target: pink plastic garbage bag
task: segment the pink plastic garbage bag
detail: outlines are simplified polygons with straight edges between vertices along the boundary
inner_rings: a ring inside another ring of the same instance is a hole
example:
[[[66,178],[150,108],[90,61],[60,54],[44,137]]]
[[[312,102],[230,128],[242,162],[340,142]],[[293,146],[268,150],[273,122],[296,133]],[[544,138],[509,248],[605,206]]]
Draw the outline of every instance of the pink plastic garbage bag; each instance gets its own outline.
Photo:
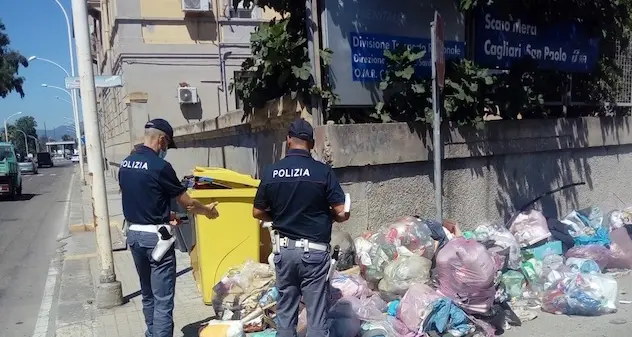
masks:
[[[632,240],[628,234],[626,228],[618,228],[613,230],[610,234],[611,243],[610,248],[612,255],[610,260],[606,268],[627,269],[632,269]]]
[[[509,227],[510,232],[514,235],[521,247],[529,246],[549,238],[551,237],[551,233],[548,227],[546,219],[542,213],[536,210],[531,210],[529,211],[523,212],[517,215]]]
[[[331,281],[331,287],[338,289],[341,293],[341,297],[354,297],[359,298],[363,297],[370,296],[372,292],[369,288],[367,282],[358,275],[347,275],[339,273],[335,273]]]
[[[427,314],[431,311],[430,304],[441,297],[434,289],[425,284],[413,284],[405,294],[400,303],[399,309],[396,317],[405,324],[410,331],[418,331]]]
[[[567,258],[572,258],[589,259],[595,261],[600,268],[604,270],[609,263],[612,257],[612,252],[607,248],[603,246],[599,245],[589,245],[585,246],[576,246],[572,248],[565,254]]]
[[[458,238],[447,243],[445,247],[437,253],[436,262],[437,279],[439,284],[438,293],[453,300],[467,312],[472,313],[483,313],[488,311],[493,303],[496,291],[494,284],[494,279],[498,271],[493,258],[483,245],[474,240]]]
[[[378,294],[375,294],[369,297],[360,298],[352,297],[346,297],[342,299],[350,304],[354,312],[361,320],[366,321],[376,321],[383,320],[385,316],[384,313],[386,311],[387,303],[380,298]]]

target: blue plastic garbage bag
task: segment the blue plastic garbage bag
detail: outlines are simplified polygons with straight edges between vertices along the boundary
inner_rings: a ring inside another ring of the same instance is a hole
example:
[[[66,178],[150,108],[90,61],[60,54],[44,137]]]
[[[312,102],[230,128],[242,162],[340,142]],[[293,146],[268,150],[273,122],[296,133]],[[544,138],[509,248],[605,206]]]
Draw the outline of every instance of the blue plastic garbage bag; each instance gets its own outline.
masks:
[[[449,330],[457,332],[461,335],[464,335],[469,332],[472,327],[464,311],[448,298],[441,298],[433,302],[431,311],[423,324],[423,332],[435,331],[442,334]]]

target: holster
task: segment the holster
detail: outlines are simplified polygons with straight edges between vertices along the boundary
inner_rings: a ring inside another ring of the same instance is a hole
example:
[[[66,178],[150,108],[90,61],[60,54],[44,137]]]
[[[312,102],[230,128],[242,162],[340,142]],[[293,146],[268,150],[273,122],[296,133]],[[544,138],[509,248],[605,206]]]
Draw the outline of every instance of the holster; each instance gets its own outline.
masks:
[[[277,231],[271,229],[270,231],[270,235],[272,246],[272,253],[276,254],[280,253],[280,237]]]

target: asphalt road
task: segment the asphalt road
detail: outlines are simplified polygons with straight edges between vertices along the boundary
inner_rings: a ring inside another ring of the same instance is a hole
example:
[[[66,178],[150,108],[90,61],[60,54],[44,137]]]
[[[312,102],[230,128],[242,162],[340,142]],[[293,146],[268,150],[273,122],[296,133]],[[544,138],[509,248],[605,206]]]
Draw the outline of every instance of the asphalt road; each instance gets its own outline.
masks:
[[[72,162],[57,163],[55,168],[41,168],[38,175],[23,175],[23,196],[15,201],[5,198],[0,199],[0,337],[32,337],[43,296],[45,282],[51,260],[56,251],[58,235],[62,234],[67,225],[66,212],[71,181],[78,184],[78,178],[72,179],[74,171]]]

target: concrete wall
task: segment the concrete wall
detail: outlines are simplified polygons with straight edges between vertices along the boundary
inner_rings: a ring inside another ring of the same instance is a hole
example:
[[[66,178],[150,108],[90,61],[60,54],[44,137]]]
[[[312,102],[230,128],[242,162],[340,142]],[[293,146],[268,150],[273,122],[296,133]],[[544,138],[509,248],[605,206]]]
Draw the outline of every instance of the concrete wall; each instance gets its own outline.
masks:
[[[506,218],[517,208],[541,194],[566,184],[584,181],[586,185],[568,189],[542,200],[537,206],[548,216],[561,216],[576,208],[597,205],[605,211],[622,206],[619,198],[632,204],[632,182],[627,168],[632,167],[632,118],[612,119],[585,118],[568,120],[489,121],[482,130],[444,126],[444,216],[458,221],[466,228]],[[333,166],[344,189],[352,195],[352,219],[342,226],[355,235],[365,230],[375,228],[403,215],[435,216],[431,134],[424,128],[412,127],[404,123],[388,124],[328,125],[316,128],[317,144],[315,155]],[[241,123],[241,111],[177,129],[180,150],[169,152],[167,159],[175,165],[179,175],[188,174],[193,165],[221,166],[255,176],[267,165],[284,156],[286,127],[292,117],[291,113],[278,122],[275,116],[267,124],[259,122]]]

